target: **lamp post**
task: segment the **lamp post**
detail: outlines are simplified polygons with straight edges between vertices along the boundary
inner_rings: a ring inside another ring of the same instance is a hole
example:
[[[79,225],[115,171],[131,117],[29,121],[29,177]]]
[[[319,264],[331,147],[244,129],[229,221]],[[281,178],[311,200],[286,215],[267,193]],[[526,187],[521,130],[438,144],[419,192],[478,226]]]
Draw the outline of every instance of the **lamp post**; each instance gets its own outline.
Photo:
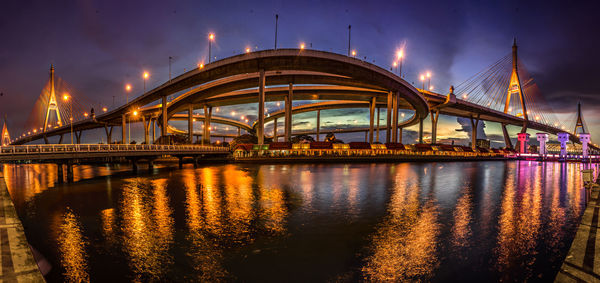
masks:
[[[397,52],[397,60],[399,61],[398,65],[399,63],[399,75],[401,78],[402,67],[404,55],[403,49],[402,49]]]
[[[70,109],[70,119],[69,117],[70,123],[70,132],[71,144],[73,144],[73,116],[72,103],[69,103]],[[63,100],[67,103],[70,97],[68,94],[64,94],[63,96]]]
[[[126,104],[128,104],[128,95],[132,88],[130,84],[126,84],[125,88],[126,92]],[[130,132],[130,128],[129,117],[127,117],[128,131],[128,138],[127,136],[128,142],[126,143],[129,143]],[[145,88],[145,78],[146,78],[148,74],[146,71],[144,74],[144,90]]]
[[[149,75],[149,73],[145,71],[143,74],[143,78],[144,84],[143,83],[144,89],[143,88],[145,94],[146,90],[146,80],[148,79]]]
[[[209,51],[209,63],[211,63],[211,44],[215,37],[216,36],[212,33],[210,33],[208,37]]]
[[[425,90],[424,84],[425,80],[425,76],[423,75],[422,75],[421,74],[420,79],[422,83],[422,90]]]
[[[426,77],[428,78],[428,88],[430,87],[431,77],[431,73],[429,71],[426,73]]]

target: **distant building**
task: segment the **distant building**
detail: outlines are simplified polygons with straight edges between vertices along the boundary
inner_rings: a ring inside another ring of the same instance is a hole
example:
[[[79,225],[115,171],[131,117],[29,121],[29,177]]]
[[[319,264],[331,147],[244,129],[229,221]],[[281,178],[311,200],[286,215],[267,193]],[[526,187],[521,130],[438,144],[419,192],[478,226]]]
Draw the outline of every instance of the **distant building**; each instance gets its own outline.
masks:
[[[482,139],[476,139],[476,145],[477,147],[482,148],[489,149],[490,147],[490,140]]]

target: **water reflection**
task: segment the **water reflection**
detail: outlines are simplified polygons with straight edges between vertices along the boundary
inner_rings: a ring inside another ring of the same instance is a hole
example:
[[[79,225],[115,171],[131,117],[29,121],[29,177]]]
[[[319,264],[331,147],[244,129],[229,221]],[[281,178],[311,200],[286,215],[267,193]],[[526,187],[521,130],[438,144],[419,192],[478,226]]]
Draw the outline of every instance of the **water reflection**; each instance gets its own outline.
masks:
[[[62,216],[62,220],[59,227],[57,242],[61,257],[61,264],[64,270],[63,274],[66,282],[89,282],[90,280],[88,272],[87,256],[86,249],[87,244],[77,217],[68,207]]]
[[[419,200],[419,185],[409,180],[416,178],[415,174],[407,164],[403,164],[396,173],[396,180],[388,210],[388,215],[372,240],[373,254],[367,258],[366,264],[362,269],[365,279],[369,281],[393,281],[398,282],[425,279],[431,276],[438,263],[436,254],[437,240],[440,230],[440,226],[437,220],[437,208],[433,200],[428,200],[425,205],[421,206]]]
[[[48,276],[48,281],[109,281],[116,278],[132,281],[279,281],[288,278],[304,281],[364,280],[369,281],[447,281],[550,280],[565,254],[582,212],[584,199],[579,164],[519,162],[287,165],[224,165],[159,172],[149,175],[102,178],[94,178],[112,172],[110,167],[79,166],[73,174],[87,181],[56,186],[56,167],[52,165],[5,165],[5,181],[28,232],[45,236],[32,238],[33,246],[54,247],[49,256],[61,274]],[[48,238],[44,229],[58,232]]]

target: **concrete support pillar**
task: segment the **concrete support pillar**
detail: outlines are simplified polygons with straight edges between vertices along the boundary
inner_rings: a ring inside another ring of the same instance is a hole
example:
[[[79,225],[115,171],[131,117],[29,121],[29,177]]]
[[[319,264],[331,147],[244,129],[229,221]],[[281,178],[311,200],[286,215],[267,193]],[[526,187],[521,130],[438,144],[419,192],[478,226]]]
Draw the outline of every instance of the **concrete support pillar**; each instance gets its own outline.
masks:
[[[377,110],[377,114],[376,131],[376,142],[380,143],[380,113],[380,109],[378,106]]]
[[[63,164],[59,163],[57,165],[57,179],[58,183],[63,183],[64,181]]]
[[[588,145],[590,141],[590,134],[588,133],[580,133],[579,135],[579,139],[582,145],[582,151],[583,159],[587,159],[588,155]]]
[[[547,153],[547,149],[546,142],[549,140],[548,135],[547,133],[536,133],[537,139],[539,143],[539,155],[541,156],[545,156]]]
[[[183,167],[183,157],[178,157],[179,161],[178,159],[179,163],[178,163],[179,165],[179,169],[182,169]]]
[[[151,174],[154,170],[154,165],[153,160],[148,160],[148,170]]]
[[[418,140],[419,144],[422,144],[423,142],[423,124],[424,118],[421,118],[419,122],[419,139],[418,137],[419,141]]]
[[[274,118],[273,131],[273,142],[278,142],[277,131],[277,122],[278,124],[277,118]]]
[[[316,141],[320,141],[320,110],[317,110],[316,132]]]
[[[193,104],[189,104],[188,107],[188,140],[190,144],[193,144]]]
[[[194,168],[198,168],[198,159],[199,159],[197,156],[193,158],[193,164]]]
[[[70,161],[66,163],[67,169],[67,182],[72,183],[74,181],[73,172],[73,165]]]
[[[122,114],[122,144],[126,144],[127,141],[126,136],[126,114]]]
[[[106,134],[107,140],[107,144],[111,144],[112,143],[112,139],[111,138],[112,134],[113,126],[110,126],[110,130],[109,127],[105,124],[104,126]]]
[[[167,96],[163,96],[162,99],[162,108],[161,106],[162,114],[162,119],[161,134],[163,142],[163,143],[167,143],[167,136],[168,134],[167,129],[168,125],[167,108]]]
[[[78,144],[82,143],[81,142],[81,138],[83,131],[82,129],[81,131],[75,132],[76,142]]]
[[[258,106],[258,115],[257,128],[256,132],[258,137],[258,144],[264,144],[264,117],[265,89],[265,72],[262,68],[259,73],[259,83]]]
[[[397,144],[398,140],[397,134],[398,132],[398,118],[399,114],[398,109],[398,92],[394,92],[392,96],[392,142]]]
[[[43,136],[43,137],[45,144],[49,144],[49,141],[46,135]]]
[[[203,144],[210,144],[211,142],[211,122],[212,110],[212,106],[210,106],[204,105],[204,117],[205,115],[203,134]]]
[[[58,144],[62,144],[63,140],[63,134],[61,134],[59,139]]]
[[[389,143],[391,139],[391,131],[392,125],[391,127],[392,113],[392,103],[393,101],[392,96],[393,92],[391,91],[389,91],[387,97],[387,111],[386,134],[386,143]]]
[[[519,153],[524,154],[522,153],[527,153],[528,143],[530,135],[527,133],[518,133],[519,149]]]
[[[365,131],[365,140],[364,140],[366,144],[368,141],[368,131]]]
[[[241,134],[241,129],[239,126],[237,130],[237,135],[240,136]]]
[[[563,132],[559,132],[558,135],[558,141],[560,142],[561,146],[560,157],[562,158],[566,157],[567,153],[567,143],[569,140],[569,133]]]
[[[431,117],[432,127],[431,134],[432,132],[431,140],[431,144],[436,144],[437,142],[437,127],[439,115],[439,110],[435,110],[437,111],[431,111]]]
[[[138,167],[137,160],[135,159],[131,159],[132,168],[132,172],[135,173],[139,172],[138,171]]]
[[[285,98],[285,121],[284,128],[285,142],[289,142],[291,140],[292,130],[292,112],[293,90],[293,84],[289,82],[289,87],[288,94]]]
[[[506,148],[511,149],[513,148],[511,140],[506,127],[506,124],[502,124],[502,129],[505,142],[505,144]]]
[[[151,119],[152,138],[152,143],[154,144],[156,140],[156,119]]]
[[[398,131],[398,141],[399,143],[403,143],[403,129],[401,126]]]
[[[149,119],[147,120],[145,116],[142,116],[142,120],[144,128],[144,142],[145,144],[149,144],[149,125],[150,121]]]
[[[472,116],[470,117],[471,125],[471,146],[474,150],[476,148],[476,144],[477,136],[478,130],[477,132],[479,121],[479,115],[477,115],[477,118],[472,117]]]
[[[376,101],[376,97],[372,97],[372,98],[369,105],[369,120],[370,118],[369,125],[369,143],[373,143],[374,133],[374,125]]]

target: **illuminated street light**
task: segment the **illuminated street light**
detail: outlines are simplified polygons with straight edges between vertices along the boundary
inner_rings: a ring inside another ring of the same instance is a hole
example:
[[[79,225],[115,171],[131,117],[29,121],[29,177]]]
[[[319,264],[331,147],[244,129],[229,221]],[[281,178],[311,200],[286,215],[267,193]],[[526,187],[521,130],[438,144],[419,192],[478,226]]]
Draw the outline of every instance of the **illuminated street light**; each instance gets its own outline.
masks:
[[[133,113],[134,116],[137,116],[138,114],[137,110],[136,112],[135,110]]]
[[[215,37],[214,33],[209,33],[208,37],[209,51],[209,63],[211,63],[211,46],[213,40],[214,42]]]
[[[146,70],[143,74],[144,84],[144,94],[146,91],[146,80],[148,79],[149,75],[149,74]]]
[[[72,104],[74,103],[69,103],[70,109],[70,119],[69,117],[70,123],[70,129],[71,133],[70,134],[71,140],[71,144],[73,144],[73,115]],[[66,103],[70,98],[70,97],[66,92],[63,96],[63,99]]]
[[[305,47],[305,44],[303,43],[300,44],[300,48],[302,51]]]
[[[421,74],[420,79],[422,82],[422,89],[424,90],[425,89],[424,85],[425,77],[426,76],[422,75]]]
[[[107,112],[107,107],[103,107],[102,110],[103,112]]]
[[[250,47],[246,47],[245,51],[246,53],[250,53],[251,50]]]
[[[398,74],[401,78],[402,74],[402,66],[404,57],[404,53],[403,49],[399,49],[401,50],[397,51],[397,61],[399,61]]]
[[[204,64],[203,63],[199,63],[198,66],[199,69],[203,69],[204,68]]]
[[[431,73],[428,71],[426,74],[426,75],[428,79],[428,86],[430,86],[431,78]]]
[[[352,50],[351,53],[352,56],[355,57],[357,53],[356,50]]]
[[[432,87],[431,85],[429,88],[429,91],[433,91],[434,89],[433,85]]]

